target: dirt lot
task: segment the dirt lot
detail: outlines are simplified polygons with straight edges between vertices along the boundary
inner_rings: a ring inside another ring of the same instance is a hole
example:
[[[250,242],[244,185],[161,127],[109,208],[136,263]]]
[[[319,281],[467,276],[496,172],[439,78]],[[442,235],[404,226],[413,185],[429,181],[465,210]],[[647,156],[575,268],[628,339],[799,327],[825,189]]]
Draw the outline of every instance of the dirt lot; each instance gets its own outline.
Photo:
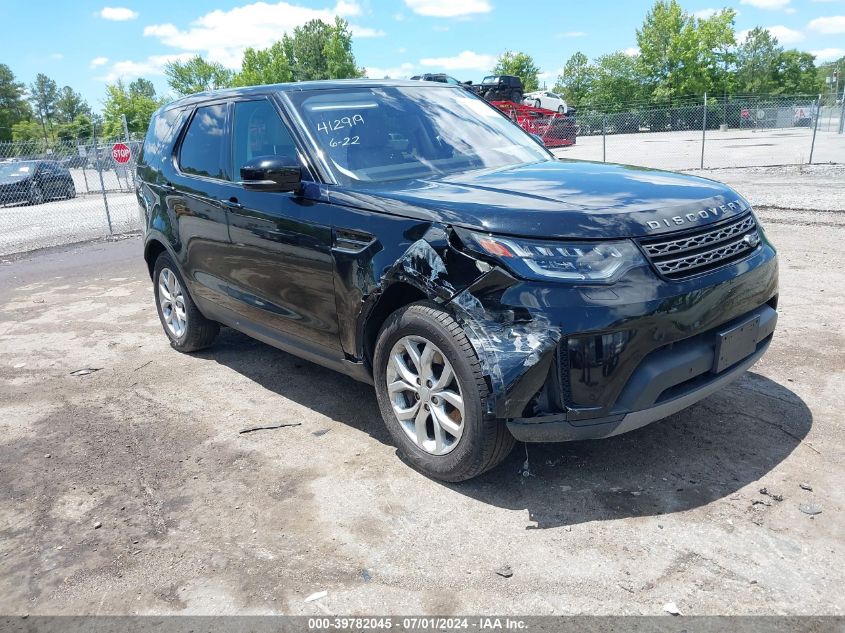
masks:
[[[736,385],[673,417],[627,435],[597,442],[520,446],[500,468],[472,482],[446,486],[423,477],[398,460],[381,423],[372,389],[225,329],[216,347],[189,357],[169,348],[156,317],[138,238],[42,253],[3,262],[0,275],[0,614],[367,613],[661,614],[664,603],[674,601],[684,614],[843,614],[845,577],[842,403],[845,399],[845,196],[835,198],[828,211],[784,208],[777,201],[800,196],[786,171],[765,187],[748,187],[782,259],[780,322],[770,353]],[[845,171],[833,171],[813,180],[801,177],[807,196]],[[300,425],[239,435],[245,427],[284,423]],[[813,517],[798,510],[801,504],[817,504],[822,512]],[[328,597],[305,604],[304,597],[323,589]],[[505,564],[514,570],[509,579],[494,572]],[[98,369],[87,376],[70,375],[80,368]]]

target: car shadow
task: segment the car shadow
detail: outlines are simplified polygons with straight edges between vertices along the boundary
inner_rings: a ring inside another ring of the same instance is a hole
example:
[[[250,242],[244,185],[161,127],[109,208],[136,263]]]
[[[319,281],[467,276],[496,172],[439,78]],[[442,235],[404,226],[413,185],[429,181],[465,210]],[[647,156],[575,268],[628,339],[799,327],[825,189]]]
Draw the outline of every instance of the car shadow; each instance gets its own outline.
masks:
[[[389,433],[383,423],[372,387],[329,369],[299,358],[249,337],[233,329],[224,327],[212,347],[193,355],[212,360],[241,374],[264,388],[300,405],[367,434],[381,443],[392,445]],[[282,423],[288,420],[268,421],[266,423]]]
[[[696,508],[730,496],[750,484],[759,481],[794,451],[812,427],[812,413],[800,397],[786,387],[750,371],[732,386],[679,413],[635,431],[608,439],[554,444],[519,444],[499,467],[472,480],[456,484],[436,483],[486,504],[513,510],[527,510],[532,530],[631,517],[657,516]],[[393,445],[383,424],[372,387],[266,345],[225,327],[215,346],[197,355],[227,366],[274,393],[366,433],[383,444]]]

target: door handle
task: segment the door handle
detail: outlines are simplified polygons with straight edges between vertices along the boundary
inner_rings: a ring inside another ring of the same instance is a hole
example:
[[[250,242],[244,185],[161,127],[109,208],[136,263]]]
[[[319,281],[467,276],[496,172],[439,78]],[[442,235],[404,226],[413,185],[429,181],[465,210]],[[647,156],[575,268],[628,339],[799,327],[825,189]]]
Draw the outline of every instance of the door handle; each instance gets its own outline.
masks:
[[[225,208],[232,210],[243,209],[243,204],[238,202],[237,198],[233,198],[226,199],[221,199],[220,202]]]

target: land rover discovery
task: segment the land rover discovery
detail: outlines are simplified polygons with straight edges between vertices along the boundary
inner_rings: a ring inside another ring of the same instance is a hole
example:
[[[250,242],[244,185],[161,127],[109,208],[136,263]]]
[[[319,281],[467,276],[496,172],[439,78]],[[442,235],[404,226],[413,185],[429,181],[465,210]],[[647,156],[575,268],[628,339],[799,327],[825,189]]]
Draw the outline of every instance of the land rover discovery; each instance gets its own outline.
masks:
[[[380,411],[401,455],[429,476],[455,482],[489,470],[507,456],[515,441],[540,442],[602,438],[629,431],[684,409],[740,377],[768,349],[776,325],[777,258],[748,202],[727,186],[704,178],[626,166],[556,159],[533,138],[496,109],[461,88],[439,83],[358,80],[302,83],[226,90],[194,95],[164,106],[153,116],[137,167],[137,194],[145,228],[144,252],[163,329],[176,351],[191,352],[211,345],[223,324],[269,344],[374,385]]]

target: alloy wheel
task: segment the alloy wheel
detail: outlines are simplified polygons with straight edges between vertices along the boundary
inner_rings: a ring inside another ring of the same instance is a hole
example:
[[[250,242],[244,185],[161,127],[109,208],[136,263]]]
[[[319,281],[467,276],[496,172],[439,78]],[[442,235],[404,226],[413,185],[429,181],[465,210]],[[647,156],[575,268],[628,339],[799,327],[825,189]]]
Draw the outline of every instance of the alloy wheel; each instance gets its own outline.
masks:
[[[464,402],[460,385],[451,364],[439,348],[430,341],[420,336],[405,336],[392,347],[387,366],[386,377],[387,388],[393,411],[406,435],[421,449],[432,455],[445,455],[456,447],[464,431]]]
[[[158,288],[159,301],[165,325],[169,333],[176,339],[180,339],[184,334],[187,328],[187,316],[185,306],[185,299],[183,290],[175,274],[168,268],[164,268],[160,271]]]

